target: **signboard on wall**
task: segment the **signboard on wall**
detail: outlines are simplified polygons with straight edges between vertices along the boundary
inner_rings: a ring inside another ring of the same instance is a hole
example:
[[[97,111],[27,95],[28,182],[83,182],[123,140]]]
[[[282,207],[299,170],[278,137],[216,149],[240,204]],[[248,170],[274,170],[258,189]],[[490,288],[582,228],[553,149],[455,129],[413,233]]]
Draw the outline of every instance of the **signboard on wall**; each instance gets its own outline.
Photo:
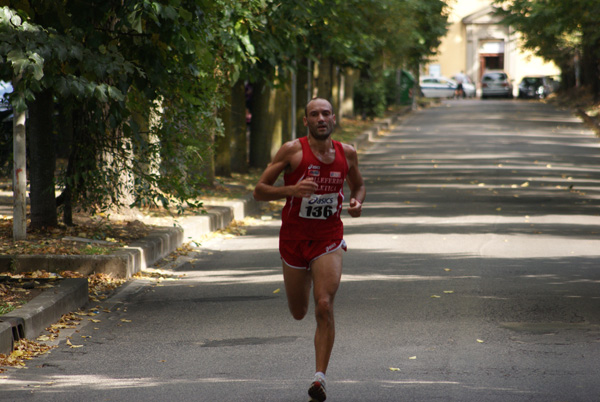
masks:
[[[439,64],[431,64],[428,66],[429,72],[429,76],[438,77],[442,76],[441,75],[441,65]]]

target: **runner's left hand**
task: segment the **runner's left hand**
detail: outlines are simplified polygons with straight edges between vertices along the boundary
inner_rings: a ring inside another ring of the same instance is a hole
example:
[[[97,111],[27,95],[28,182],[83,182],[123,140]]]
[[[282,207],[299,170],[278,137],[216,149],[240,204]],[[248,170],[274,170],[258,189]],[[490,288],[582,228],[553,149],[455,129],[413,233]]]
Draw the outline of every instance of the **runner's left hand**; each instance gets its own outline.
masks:
[[[360,217],[362,212],[362,203],[356,199],[352,198],[349,203],[349,207],[347,210],[348,214],[353,217]]]

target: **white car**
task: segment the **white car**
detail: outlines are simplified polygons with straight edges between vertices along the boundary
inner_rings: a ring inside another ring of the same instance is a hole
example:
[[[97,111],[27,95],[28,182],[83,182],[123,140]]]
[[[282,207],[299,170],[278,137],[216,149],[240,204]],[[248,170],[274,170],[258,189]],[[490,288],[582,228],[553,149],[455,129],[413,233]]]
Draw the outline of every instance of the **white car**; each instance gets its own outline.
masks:
[[[443,77],[426,76],[420,78],[420,87],[422,92],[425,97],[430,98],[450,98],[454,97],[457,86],[456,82],[450,79]]]

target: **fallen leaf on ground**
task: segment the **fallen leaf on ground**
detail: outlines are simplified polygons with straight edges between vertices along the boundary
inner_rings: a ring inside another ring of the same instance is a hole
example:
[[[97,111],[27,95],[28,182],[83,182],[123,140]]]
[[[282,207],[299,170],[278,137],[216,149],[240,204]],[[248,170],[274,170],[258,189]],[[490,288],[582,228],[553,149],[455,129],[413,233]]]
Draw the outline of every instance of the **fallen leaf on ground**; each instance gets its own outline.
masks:
[[[66,344],[72,348],[80,348],[84,346],[82,345],[76,345],[72,344],[70,340],[68,339],[67,338]]]
[[[0,354],[0,372],[6,371],[1,366],[21,367],[25,366],[25,360],[30,360],[34,357],[46,353],[54,347],[49,346],[25,339],[22,339],[15,343],[14,348],[10,355]]]

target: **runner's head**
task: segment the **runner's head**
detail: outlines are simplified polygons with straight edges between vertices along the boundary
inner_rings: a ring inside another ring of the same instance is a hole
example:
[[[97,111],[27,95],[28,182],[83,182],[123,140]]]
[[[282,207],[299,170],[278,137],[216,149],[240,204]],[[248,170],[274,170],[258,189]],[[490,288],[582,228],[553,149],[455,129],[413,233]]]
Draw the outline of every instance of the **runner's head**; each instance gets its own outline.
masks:
[[[329,138],[335,126],[335,117],[331,103],[325,99],[321,98],[315,98],[308,102],[305,109],[304,124],[309,130],[309,135],[318,140],[324,140]]]

